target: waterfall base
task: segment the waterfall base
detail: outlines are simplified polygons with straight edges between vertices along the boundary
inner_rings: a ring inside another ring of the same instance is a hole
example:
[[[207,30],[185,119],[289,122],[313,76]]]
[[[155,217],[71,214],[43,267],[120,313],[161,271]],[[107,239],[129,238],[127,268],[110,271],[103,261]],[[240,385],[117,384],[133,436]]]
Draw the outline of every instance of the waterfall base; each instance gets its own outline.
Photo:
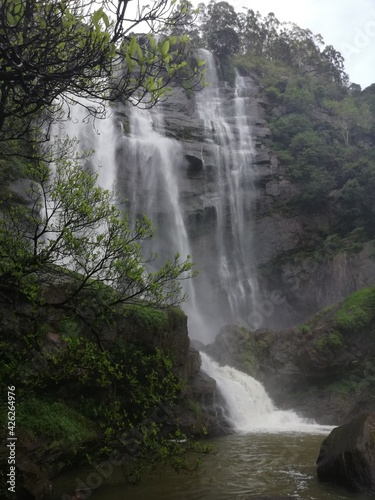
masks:
[[[270,399],[261,383],[252,377],[229,366],[221,366],[206,354],[201,352],[202,362],[202,370],[215,380],[218,388],[226,403],[228,419],[234,431],[239,433],[262,432],[277,433],[282,432],[324,434],[330,431],[332,427],[317,424],[313,421],[299,417],[295,412],[278,410]]]

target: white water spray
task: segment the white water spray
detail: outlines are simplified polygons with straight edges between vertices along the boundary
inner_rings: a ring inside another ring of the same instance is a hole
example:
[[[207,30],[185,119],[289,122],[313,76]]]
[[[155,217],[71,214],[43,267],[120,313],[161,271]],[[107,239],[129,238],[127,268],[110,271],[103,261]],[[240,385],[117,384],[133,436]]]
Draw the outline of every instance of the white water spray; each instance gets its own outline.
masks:
[[[107,118],[95,118],[89,112],[87,107],[93,107],[93,103],[88,101],[82,101],[82,103],[70,106],[70,119],[62,123],[63,132],[71,138],[75,138],[79,141],[77,149],[80,154],[87,153],[93,153],[89,157],[89,162],[95,171],[98,171],[98,182],[101,187],[110,190],[114,187],[117,175],[116,170],[116,160],[115,156],[116,148],[120,131],[116,124],[113,114],[109,112]]]
[[[230,422],[234,430],[239,433],[260,432],[282,432],[327,434],[333,427],[319,425],[310,420],[299,417],[295,412],[278,410],[270,399],[261,383],[250,376],[229,366],[221,366],[204,353],[201,352],[202,364],[202,370],[216,380],[217,386],[227,405]]]
[[[219,288],[221,298],[215,320],[220,319],[220,327],[230,322],[247,326],[246,319],[255,306],[258,290],[253,259],[253,248],[252,241],[254,204],[253,165],[254,148],[250,117],[250,99],[249,95],[250,81],[237,74],[234,88],[225,87],[220,83],[213,55],[209,51],[201,49],[199,53],[201,59],[206,60],[208,86],[197,97],[198,114],[204,125],[206,157],[214,156],[211,167],[215,181],[215,196],[208,192],[206,196],[206,206],[210,203],[216,214],[216,230],[215,259],[208,272],[207,281],[211,286],[211,290],[207,287],[202,295],[203,302],[206,296],[207,303],[218,301],[212,294],[212,289]]]

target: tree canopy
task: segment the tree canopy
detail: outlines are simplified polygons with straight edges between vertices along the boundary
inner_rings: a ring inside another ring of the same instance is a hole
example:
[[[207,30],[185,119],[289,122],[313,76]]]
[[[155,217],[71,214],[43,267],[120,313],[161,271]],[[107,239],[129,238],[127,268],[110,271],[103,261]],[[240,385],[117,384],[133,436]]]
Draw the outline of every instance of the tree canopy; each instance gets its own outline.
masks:
[[[24,173],[26,182],[24,203],[14,203],[12,195],[1,204],[2,217],[0,224],[0,283],[9,301],[14,297],[14,309],[18,310],[19,292],[37,307],[52,307],[74,311],[81,316],[92,309],[92,317],[109,316],[115,305],[123,303],[135,303],[144,302],[153,307],[176,306],[184,299],[178,279],[190,277],[191,264],[189,260],[180,263],[178,255],[155,272],[147,272],[144,265],[153,260],[154,256],[143,257],[139,243],[155,236],[155,231],[147,217],[137,220],[134,227],[129,227],[126,215],[117,205],[114,193],[97,186],[97,174],[85,169],[77,158],[62,158],[52,170],[48,162],[35,162],[27,167]],[[56,283],[65,282],[65,292],[62,297],[49,300],[48,283]],[[62,155],[62,145],[59,150]]]
[[[200,4],[201,15],[199,19],[201,35],[195,39],[203,43],[205,47],[219,56],[227,55],[236,56],[256,57],[286,63],[295,68],[308,67],[319,73],[329,74],[332,81],[344,84],[348,84],[348,79],[344,70],[343,59],[342,55],[331,46],[325,46],[324,41],[321,35],[314,35],[310,30],[301,28],[294,23],[280,22],[272,12],[264,16],[250,8],[245,8],[240,12],[236,12],[230,3],[223,1],[210,0],[207,6]]]
[[[88,111],[103,115],[106,102],[113,102],[121,98],[137,106],[140,102],[151,107],[164,95],[172,79],[181,78],[189,81],[192,86],[197,83],[199,70],[183,72],[188,51],[187,36],[183,34],[166,37],[165,33],[181,25],[191,24],[194,18],[188,1],[156,0],[133,15],[128,14],[130,0],[104,1],[101,6],[91,0],[64,1],[52,0],[4,0],[0,6],[0,142],[23,138],[30,140],[30,132],[36,129],[48,129],[48,124],[64,103],[82,102],[82,98],[101,102],[102,107],[87,105]],[[133,31],[140,26],[147,26],[148,34],[142,37],[136,36]]]

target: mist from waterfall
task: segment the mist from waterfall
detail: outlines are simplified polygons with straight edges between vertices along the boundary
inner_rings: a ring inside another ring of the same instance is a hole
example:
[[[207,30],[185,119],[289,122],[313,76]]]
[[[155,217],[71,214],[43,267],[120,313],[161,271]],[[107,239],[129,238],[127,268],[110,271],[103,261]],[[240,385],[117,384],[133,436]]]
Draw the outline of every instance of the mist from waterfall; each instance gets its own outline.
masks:
[[[113,115],[110,111],[105,119],[96,118],[88,111],[87,107],[94,107],[92,102],[81,101],[83,102],[71,106],[69,111],[70,119],[65,121],[60,124],[60,135],[65,134],[70,138],[75,138],[78,142],[77,149],[79,154],[87,154],[89,163],[94,171],[98,171],[98,182],[101,187],[110,190],[115,187],[116,177],[116,160],[115,156],[116,146],[120,132]]]

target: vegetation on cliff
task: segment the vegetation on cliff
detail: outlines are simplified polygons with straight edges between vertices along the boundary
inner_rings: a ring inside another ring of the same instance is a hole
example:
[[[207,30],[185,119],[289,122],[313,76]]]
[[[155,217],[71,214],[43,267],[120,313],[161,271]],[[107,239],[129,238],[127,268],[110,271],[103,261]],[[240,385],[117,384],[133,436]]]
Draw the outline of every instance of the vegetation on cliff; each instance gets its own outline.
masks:
[[[375,152],[374,143],[375,103],[373,85],[362,91],[360,86],[350,82],[344,68],[344,58],[334,47],[325,45],[323,38],[292,23],[281,23],[272,12],[265,17],[249,8],[238,12],[228,2],[216,2],[212,0],[207,5],[202,7],[200,15],[201,30],[194,38],[195,42],[211,50],[219,57],[223,78],[230,83],[234,82],[235,68],[256,78],[267,98],[266,115],[273,136],[265,142],[279,160],[283,177],[289,179],[296,186],[295,195],[280,209],[301,215],[323,214],[326,224],[322,224],[317,235],[305,242],[305,250],[312,251],[317,245],[329,248],[334,240],[337,248],[355,252],[361,249],[364,242],[375,239],[375,209],[373,193],[375,185]]]

